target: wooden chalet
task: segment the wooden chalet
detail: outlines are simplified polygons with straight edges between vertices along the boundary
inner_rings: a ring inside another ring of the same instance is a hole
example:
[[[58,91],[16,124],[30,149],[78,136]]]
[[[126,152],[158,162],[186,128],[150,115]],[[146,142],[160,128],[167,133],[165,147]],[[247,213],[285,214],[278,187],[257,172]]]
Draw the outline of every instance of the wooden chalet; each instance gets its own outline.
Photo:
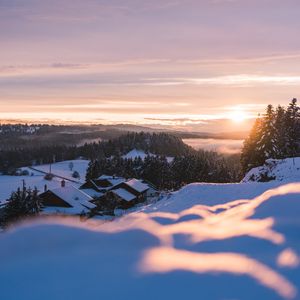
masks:
[[[39,195],[42,200],[44,207],[44,213],[59,213],[66,214],[79,215],[83,213],[87,213],[96,208],[96,205],[91,202],[93,198],[75,187],[71,186],[66,186],[63,183],[61,187],[45,191],[45,192]]]
[[[106,193],[101,197],[100,197],[98,201],[102,202],[112,201],[116,203],[116,207],[126,209],[131,207],[139,203],[146,201],[148,197],[153,196],[155,192],[157,194],[156,189],[148,184],[140,180],[136,179],[129,179],[129,180],[122,182],[115,186]]]
[[[103,175],[98,178],[89,180],[80,187],[81,191],[82,190],[89,195],[94,198],[98,198],[102,196],[107,192],[109,191],[119,184],[126,181],[126,179],[122,177],[111,176],[107,175]]]

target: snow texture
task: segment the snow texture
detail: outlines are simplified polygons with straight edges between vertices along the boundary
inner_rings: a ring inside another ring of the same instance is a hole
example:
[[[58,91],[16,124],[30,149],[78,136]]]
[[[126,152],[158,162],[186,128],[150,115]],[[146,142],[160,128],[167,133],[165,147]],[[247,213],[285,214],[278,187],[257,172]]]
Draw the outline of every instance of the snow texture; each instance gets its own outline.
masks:
[[[19,225],[0,235],[0,248],[1,266],[0,270],[1,298],[8,300],[30,300],[135,299],[151,300],[156,299],[192,299],[223,300],[228,299],[247,300],[260,299],[264,300],[299,299],[300,279],[299,257],[300,251],[300,184],[296,178],[290,178],[283,181],[272,181],[267,183],[209,184],[193,183],[176,192],[166,195],[164,199],[115,220],[105,222],[97,218],[84,221],[76,217],[59,217],[43,218]]]
[[[135,179],[131,179],[125,182],[125,184],[129,186],[140,193],[141,193],[149,189],[149,186],[148,185],[144,183],[139,180]]]
[[[269,181],[273,180],[278,181],[300,181],[300,157],[290,158],[280,160],[278,159],[268,159],[263,166],[251,169],[246,175],[242,181],[242,182],[263,181]]]
[[[113,190],[111,191],[120,197],[124,200],[128,202],[129,202],[135,199],[137,197],[126,190],[122,188],[118,188],[120,189]]]
[[[85,179],[86,173],[87,167],[88,169],[89,160],[68,160],[70,161],[65,161],[54,163],[51,166],[51,170],[52,174],[63,177],[70,180],[77,181],[81,183],[83,183]],[[34,166],[33,168],[37,170],[39,170],[46,173],[49,173],[50,169],[50,165],[49,164],[45,164],[45,165]],[[74,171],[78,172],[80,176],[80,179],[76,179],[72,177],[72,175]],[[71,171],[70,167],[70,164],[72,165],[73,163],[73,167]],[[29,169],[30,174],[33,171]]]

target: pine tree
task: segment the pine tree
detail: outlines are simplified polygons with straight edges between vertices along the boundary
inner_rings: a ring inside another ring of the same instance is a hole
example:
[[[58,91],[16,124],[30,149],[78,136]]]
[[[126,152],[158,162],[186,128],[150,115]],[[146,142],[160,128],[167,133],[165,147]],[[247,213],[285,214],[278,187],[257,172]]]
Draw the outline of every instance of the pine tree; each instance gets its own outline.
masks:
[[[287,139],[288,155],[292,157],[294,157],[298,154],[299,150],[300,130],[299,126],[300,122],[300,109],[298,105],[297,104],[297,99],[294,98],[289,105],[287,109],[286,115],[287,133],[286,131]]]
[[[286,119],[286,114],[285,109],[281,106],[279,105],[276,110],[274,126],[275,130],[275,137],[274,135],[275,144],[274,146],[276,150],[274,151],[276,152],[274,158],[278,158],[280,159],[284,158],[288,156],[287,137],[286,132],[287,128]]]
[[[86,181],[90,181],[89,180],[98,178],[101,174],[101,169],[100,164],[98,160],[93,160],[89,162],[86,174]]]
[[[242,172],[246,172],[252,168],[261,165],[264,161],[264,157],[259,149],[259,144],[262,138],[262,134],[263,134],[262,130],[263,124],[263,119],[259,117],[260,118],[257,118],[251,130],[248,138],[244,141],[244,145],[242,151],[241,156]]]
[[[6,226],[16,221],[18,221],[26,217],[31,216],[37,215],[42,209],[42,202],[38,194],[38,190],[35,188],[34,190],[28,189],[24,185],[23,189],[18,188],[17,192],[13,192],[8,200],[8,202],[4,209],[3,214],[3,225]]]
[[[276,158],[276,150],[275,143],[276,145],[275,134],[275,115],[274,110],[272,105],[268,105],[267,108],[262,125],[262,136],[259,142],[258,143],[258,150],[264,159],[265,160],[269,158]]]
[[[275,113],[271,105],[268,106],[264,117],[256,121],[250,133],[249,137],[245,140],[241,155],[242,169],[245,172],[254,167],[261,165],[269,158],[275,158],[280,159],[290,157],[294,157],[300,154],[300,109],[297,103],[297,99],[293,99],[286,110],[282,106],[278,106]]]

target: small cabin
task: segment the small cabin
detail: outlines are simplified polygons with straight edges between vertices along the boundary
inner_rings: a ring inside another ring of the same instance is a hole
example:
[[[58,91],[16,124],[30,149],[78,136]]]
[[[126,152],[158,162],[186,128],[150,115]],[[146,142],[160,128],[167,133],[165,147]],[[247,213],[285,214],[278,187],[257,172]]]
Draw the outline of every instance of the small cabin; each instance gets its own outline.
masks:
[[[150,183],[143,180],[136,179],[134,178],[130,179],[126,179],[122,177],[111,176],[107,175],[103,175],[96,179],[89,180],[80,187],[80,190],[87,194],[94,199],[91,201],[96,204],[99,209],[111,208],[112,210],[113,206],[121,208],[128,208],[133,206],[138,203],[141,203],[145,201],[150,198],[158,196],[158,192],[156,188]]]
[[[111,205],[107,201],[115,202],[115,207],[120,208],[126,209],[131,207],[139,203],[145,202],[148,198],[152,196],[157,195],[157,190],[152,186],[140,180],[133,178],[120,183],[112,188],[111,190],[106,193],[95,202],[106,202],[110,207]]]
[[[134,206],[137,202],[137,197],[129,192],[121,188],[109,191],[99,199],[99,200],[103,206],[104,205],[107,209],[111,209],[112,210],[116,208],[128,209],[129,208]]]
[[[93,198],[87,194],[73,186],[66,186],[62,182],[62,186],[58,188],[48,190],[41,194],[40,195],[40,199],[41,197],[44,207],[44,212],[49,213],[59,213],[66,214],[79,215],[85,213],[87,213],[96,208],[96,205],[91,202]]]
[[[121,183],[126,181],[126,179],[122,177],[111,176],[107,175],[103,175],[98,178],[89,180],[83,184],[80,188],[82,190],[91,196],[96,198],[100,197],[107,192],[112,189],[117,185]]]

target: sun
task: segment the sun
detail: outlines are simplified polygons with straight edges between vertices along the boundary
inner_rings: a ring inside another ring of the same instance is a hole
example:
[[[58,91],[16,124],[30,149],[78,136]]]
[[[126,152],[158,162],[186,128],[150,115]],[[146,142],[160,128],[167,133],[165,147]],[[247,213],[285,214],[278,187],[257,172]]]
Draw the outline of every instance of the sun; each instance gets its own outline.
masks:
[[[238,123],[244,122],[247,118],[247,117],[246,113],[242,110],[234,110],[230,115],[229,117],[233,122]]]

